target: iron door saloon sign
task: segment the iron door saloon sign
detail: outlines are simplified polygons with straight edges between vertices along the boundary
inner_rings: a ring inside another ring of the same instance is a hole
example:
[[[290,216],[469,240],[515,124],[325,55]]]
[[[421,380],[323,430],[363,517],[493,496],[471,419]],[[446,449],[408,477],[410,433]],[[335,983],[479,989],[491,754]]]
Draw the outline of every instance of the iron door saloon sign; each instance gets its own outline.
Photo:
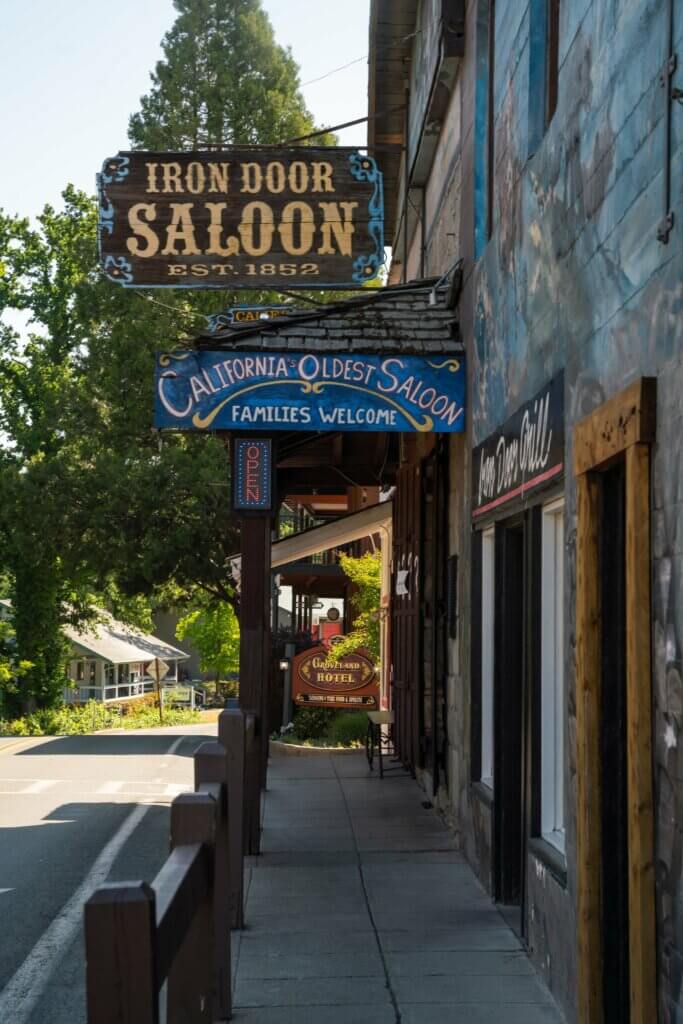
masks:
[[[341,658],[337,665],[327,665],[328,650],[321,646],[298,655],[294,660],[293,687],[293,699],[297,705],[373,709],[379,707],[379,680],[373,663],[362,650]]]
[[[465,369],[462,359],[439,357],[320,356],[312,353],[273,354],[269,353],[177,352],[157,356],[155,384],[155,427],[182,430],[265,430],[437,432],[462,432],[464,428]]]
[[[530,401],[525,404],[496,432],[473,451],[473,518],[495,512],[502,507],[508,510],[513,503],[521,503],[529,494],[559,478],[564,471],[564,376],[562,371]]]
[[[126,152],[106,160],[98,177],[100,261],[107,278],[128,287],[259,289],[281,286],[289,288],[357,287],[376,277],[384,261],[383,178],[373,158],[349,149],[288,148],[284,149],[234,149],[209,153],[160,153]]]

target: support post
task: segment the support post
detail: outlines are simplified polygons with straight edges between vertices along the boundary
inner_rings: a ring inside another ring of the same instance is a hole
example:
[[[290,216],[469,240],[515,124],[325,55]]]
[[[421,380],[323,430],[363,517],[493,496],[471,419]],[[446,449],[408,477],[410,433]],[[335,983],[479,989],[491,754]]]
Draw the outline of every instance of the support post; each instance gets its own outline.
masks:
[[[155,893],[146,882],[133,883],[112,883],[99,887],[85,905],[86,984],[88,1024],[159,1024],[157,975],[155,949]]]
[[[214,784],[220,785],[221,805],[218,809],[215,843],[213,910],[214,929],[214,993],[213,1022],[226,1021],[232,1017],[231,988],[231,890],[229,832],[229,822],[231,814],[227,787],[228,765],[225,748],[218,742],[207,742],[200,746],[194,756],[195,789],[201,793],[203,786],[210,787]]]
[[[247,761],[246,799],[252,804],[247,806],[248,821],[260,819],[260,790],[265,787],[268,735],[268,692],[271,662],[271,635],[270,612],[271,588],[271,515],[244,516],[241,527],[240,658],[240,708],[256,713],[258,724],[257,734],[261,753],[261,758]],[[258,773],[257,780],[250,777],[252,769]],[[252,826],[248,834],[255,834]],[[258,853],[258,848],[249,852]]]
[[[243,860],[245,845],[245,810],[244,787],[245,763],[245,714],[239,707],[223,710],[219,717],[218,730],[220,744],[224,749],[226,761],[228,806],[230,810],[228,826],[229,834],[231,928],[244,928],[243,885]]]

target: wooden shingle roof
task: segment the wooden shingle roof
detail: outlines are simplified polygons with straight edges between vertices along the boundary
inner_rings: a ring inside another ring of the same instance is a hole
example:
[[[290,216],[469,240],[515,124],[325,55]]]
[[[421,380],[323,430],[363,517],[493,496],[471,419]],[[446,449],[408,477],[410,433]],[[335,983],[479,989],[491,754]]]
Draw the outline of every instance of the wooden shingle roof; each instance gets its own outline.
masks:
[[[449,286],[431,279],[365,293],[361,296],[272,320],[231,326],[215,333],[204,333],[193,339],[194,346],[204,349],[290,351],[356,352],[370,354],[392,353],[410,355],[459,352],[463,350],[455,311],[447,305]]]

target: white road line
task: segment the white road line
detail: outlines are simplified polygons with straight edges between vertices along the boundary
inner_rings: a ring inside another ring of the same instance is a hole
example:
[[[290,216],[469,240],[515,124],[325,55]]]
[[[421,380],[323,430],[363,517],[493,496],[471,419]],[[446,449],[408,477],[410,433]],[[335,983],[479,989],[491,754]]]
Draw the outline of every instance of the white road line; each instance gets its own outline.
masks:
[[[188,791],[188,785],[184,785],[172,783],[166,785],[164,795],[168,797],[175,797],[187,791]]]
[[[66,952],[81,926],[84,904],[98,886],[104,883],[119,852],[145,816],[151,805],[142,804],[135,807],[114,835],[104,847],[81,884],[50,924],[0,994],[0,1020],[20,1024],[27,1024],[54,971]],[[174,754],[184,739],[181,735],[165,754]]]
[[[53,787],[57,784],[57,780],[52,779],[48,780],[37,780],[35,781],[25,789],[24,789],[20,795],[33,794],[37,794],[42,793]]]
[[[123,781],[111,781],[103,784],[98,788],[97,793],[103,795],[113,795],[119,793],[125,784]]]
[[[14,889],[12,888],[0,888],[0,895],[14,891]]]

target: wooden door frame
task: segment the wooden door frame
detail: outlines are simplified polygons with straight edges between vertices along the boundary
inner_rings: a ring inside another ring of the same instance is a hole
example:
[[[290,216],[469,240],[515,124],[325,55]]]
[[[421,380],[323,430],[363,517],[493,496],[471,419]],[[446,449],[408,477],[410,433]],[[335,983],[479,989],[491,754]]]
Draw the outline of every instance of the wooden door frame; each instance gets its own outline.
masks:
[[[574,473],[577,483],[576,620],[577,807],[577,879],[578,995],[580,1024],[602,1024],[604,1017],[602,981],[601,834],[600,749],[601,625],[599,560],[600,540],[600,471],[619,458],[625,459],[626,517],[626,643],[629,900],[629,957],[631,1024],[643,1024],[657,1019],[652,733],[650,451],[656,432],[656,379],[643,377],[574,426]]]

